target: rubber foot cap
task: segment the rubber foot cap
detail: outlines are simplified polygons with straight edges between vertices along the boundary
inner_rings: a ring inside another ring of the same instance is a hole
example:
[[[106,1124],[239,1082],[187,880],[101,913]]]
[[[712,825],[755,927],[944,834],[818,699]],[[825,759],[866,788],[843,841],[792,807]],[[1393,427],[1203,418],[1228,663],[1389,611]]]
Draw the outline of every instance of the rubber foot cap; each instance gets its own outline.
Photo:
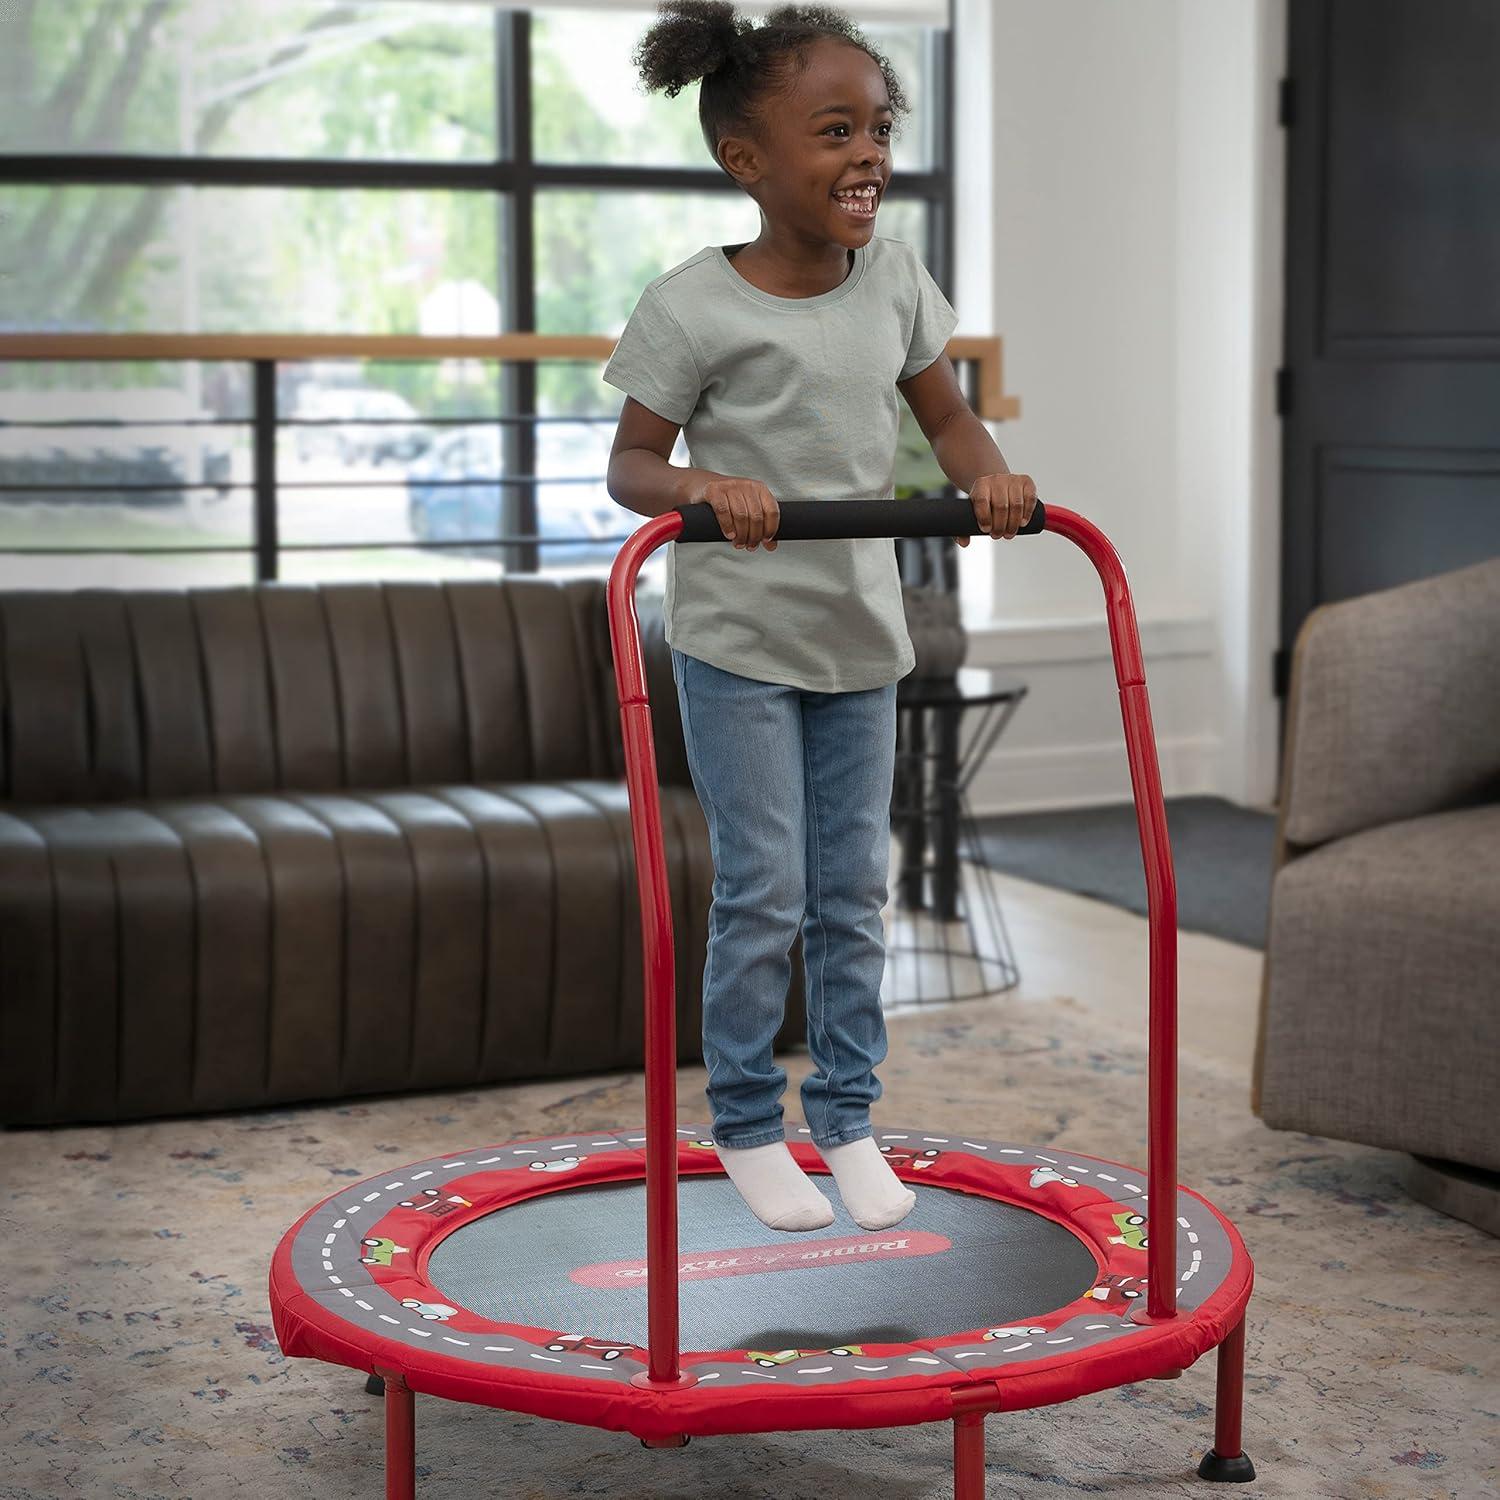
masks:
[[[685,1447],[690,1443],[691,1439],[689,1435],[681,1435],[677,1438],[670,1438],[655,1440],[640,1439],[641,1445],[647,1448],[672,1448]]]
[[[381,1377],[375,1374],[370,1374],[365,1383],[365,1390],[367,1394],[374,1396],[383,1396],[385,1391],[385,1382]]]
[[[1243,1483],[1255,1481],[1256,1475],[1251,1460],[1243,1453],[1225,1459],[1211,1450],[1201,1460],[1198,1470],[1199,1477],[1216,1482]]]

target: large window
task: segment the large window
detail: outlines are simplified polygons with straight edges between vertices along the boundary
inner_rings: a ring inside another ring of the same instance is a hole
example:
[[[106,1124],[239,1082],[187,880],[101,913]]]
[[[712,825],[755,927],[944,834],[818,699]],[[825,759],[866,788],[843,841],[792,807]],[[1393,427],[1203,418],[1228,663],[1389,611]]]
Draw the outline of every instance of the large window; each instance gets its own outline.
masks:
[[[707,159],[692,88],[673,99],[645,95],[629,57],[655,6],[513,10],[459,0],[10,0],[0,6],[0,333],[392,335],[618,334],[645,282],[704,245],[755,237],[755,206]],[[601,381],[599,360],[352,359],[297,356],[0,364],[0,587],[604,568],[635,518],[607,498],[603,476],[621,396]],[[951,287],[950,33],[940,28],[865,23],[900,74],[914,111],[894,147],[894,180],[879,232],[916,243],[939,281]]]

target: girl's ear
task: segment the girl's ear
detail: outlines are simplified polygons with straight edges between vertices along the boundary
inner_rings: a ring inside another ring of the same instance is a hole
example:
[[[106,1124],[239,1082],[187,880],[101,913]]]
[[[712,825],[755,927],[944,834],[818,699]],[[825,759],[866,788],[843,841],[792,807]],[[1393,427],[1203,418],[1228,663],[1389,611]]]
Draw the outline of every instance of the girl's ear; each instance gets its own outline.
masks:
[[[721,139],[719,146],[719,156],[722,164],[740,186],[747,188],[760,180],[764,174],[764,166],[760,152],[755,143],[742,137],[728,136]]]

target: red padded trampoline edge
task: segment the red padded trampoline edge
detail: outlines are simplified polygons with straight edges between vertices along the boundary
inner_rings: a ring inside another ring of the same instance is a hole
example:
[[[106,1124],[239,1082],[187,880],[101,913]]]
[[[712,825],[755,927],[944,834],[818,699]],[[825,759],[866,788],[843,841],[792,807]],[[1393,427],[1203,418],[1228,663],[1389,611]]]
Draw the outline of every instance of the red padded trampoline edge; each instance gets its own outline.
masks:
[[[413,1392],[655,1439],[679,1435],[706,1436],[773,1431],[874,1428],[950,1420],[962,1410],[1016,1411],[1055,1404],[1189,1366],[1223,1341],[1243,1317],[1252,1287],[1252,1270],[1245,1260],[1241,1279],[1211,1297],[1212,1316],[1177,1325],[1154,1325],[1119,1350],[1074,1359],[1071,1365],[1014,1376],[973,1376],[955,1370],[953,1379],[936,1385],[931,1377],[914,1378],[909,1386],[874,1389],[859,1385],[823,1392],[789,1392],[750,1387],[705,1406],[691,1392],[662,1393],[569,1377],[566,1389],[544,1384],[555,1377],[530,1378],[508,1370],[505,1385],[430,1366],[446,1357],[391,1343],[392,1359],[357,1347],[307,1321],[292,1307],[283,1307],[277,1334],[288,1357],[310,1357],[364,1371],[399,1370]]]
[[[951,1379],[926,1375],[873,1388],[859,1383],[819,1391],[789,1392],[750,1386],[726,1400],[720,1388],[701,1384],[687,1392],[653,1392],[573,1375],[564,1378],[506,1369],[502,1380],[476,1379],[450,1356],[375,1336],[367,1343],[354,1343],[337,1331],[344,1326],[330,1306],[303,1288],[291,1266],[291,1246],[308,1218],[361,1183],[340,1188],[307,1210],[283,1235],[272,1262],[269,1286],[273,1325],[282,1352],[289,1357],[311,1357],[363,1371],[399,1370],[424,1394],[655,1438],[800,1429],[842,1429],[914,1424],[952,1418],[958,1410],[953,1391],[978,1393],[995,1386],[993,1401],[967,1399],[964,1409],[1019,1410],[1055,1403],[1188,1366],[1221,1343],[1242,1318],[1253,1284],[1253,1264],[1238,1229],[1207,1198],[1182,1184],[1178,1191],[1199,1203],[1221,1227],[1230,1245],[1231,1265],[1222,1286],[1188,1317],[1145,1328],[1125,1345],[1104,1353],[1060,1355],[1021,1374],[979,1377],[953,1366]],[[1125,1163],[1073,1152],[1084,1160],[1129,1170]],[[1028,1208],[1073,1229],[1036,1204]]]
[[[1056,1403],[1189,1366],[1223,1341],[1243,1317],[1253,1286],[1253,1264],[1235,1227],[1206,1200],[1199,1197],[1230,1237],[1233,1264],[1225,1282],[1188,1320],[1146,1327],[1125,1346],[1102,1353],[1060,1357],[1025,1374],[977,1377],[955,1368],[951,1381],[924,1376],[874,1389],[852,1384],[835,1390],[792,1392],[750,1387],[725,1398],[715,1389],[711,1405],[702,1402],[709,1389],[700,1385],[683,1392],[657,1392],[569,1375],[565,1387],[554,1377],[507,1370],[503,1381],[470,1377],[448,1356],[377,1338],[372,1348],[354,1344],[320,1323],[328,1309],[300,1286],[290,1265],[290,1246],[297,1230],[322,1204],[308,1210],[284,1236],[273,1259],[270,1281],[273,1328],[285,1356],[314,1358],[370,1373],[398,1369],[412,1389],[423,1394],[622,1432],[649,1439],[787,1430],[852,1429],[916,1424],[951,1419],[962,1410],[1020,1410]],[[959,1389],[967,1394],[961,1407],[953,1395]],[[982,1392],[993,1386],[993,1404]]]

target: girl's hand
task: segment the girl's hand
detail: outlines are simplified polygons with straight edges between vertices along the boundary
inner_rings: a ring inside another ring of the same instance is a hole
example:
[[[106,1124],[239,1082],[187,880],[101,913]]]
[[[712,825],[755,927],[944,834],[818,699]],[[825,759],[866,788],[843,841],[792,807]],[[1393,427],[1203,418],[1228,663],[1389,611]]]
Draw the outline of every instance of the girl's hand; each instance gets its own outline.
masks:
[[[746,478],[719,476],[708,481],[695,499],[710,503],[726,539],[732,540],[735,547],[751,550],[762,543],[768,552],[777,548],[774,534],[779,524],[779,508],[769,489],[759,481]]]
[[[982,476],[975,480],[969,495],[976,518],[983,532],[994,537],[1011,539],[1030,521],[1037,499],[1036,487],[1030,475],[1003,473]],[[967,547],[970,537],[955,537],[959,545]]]

